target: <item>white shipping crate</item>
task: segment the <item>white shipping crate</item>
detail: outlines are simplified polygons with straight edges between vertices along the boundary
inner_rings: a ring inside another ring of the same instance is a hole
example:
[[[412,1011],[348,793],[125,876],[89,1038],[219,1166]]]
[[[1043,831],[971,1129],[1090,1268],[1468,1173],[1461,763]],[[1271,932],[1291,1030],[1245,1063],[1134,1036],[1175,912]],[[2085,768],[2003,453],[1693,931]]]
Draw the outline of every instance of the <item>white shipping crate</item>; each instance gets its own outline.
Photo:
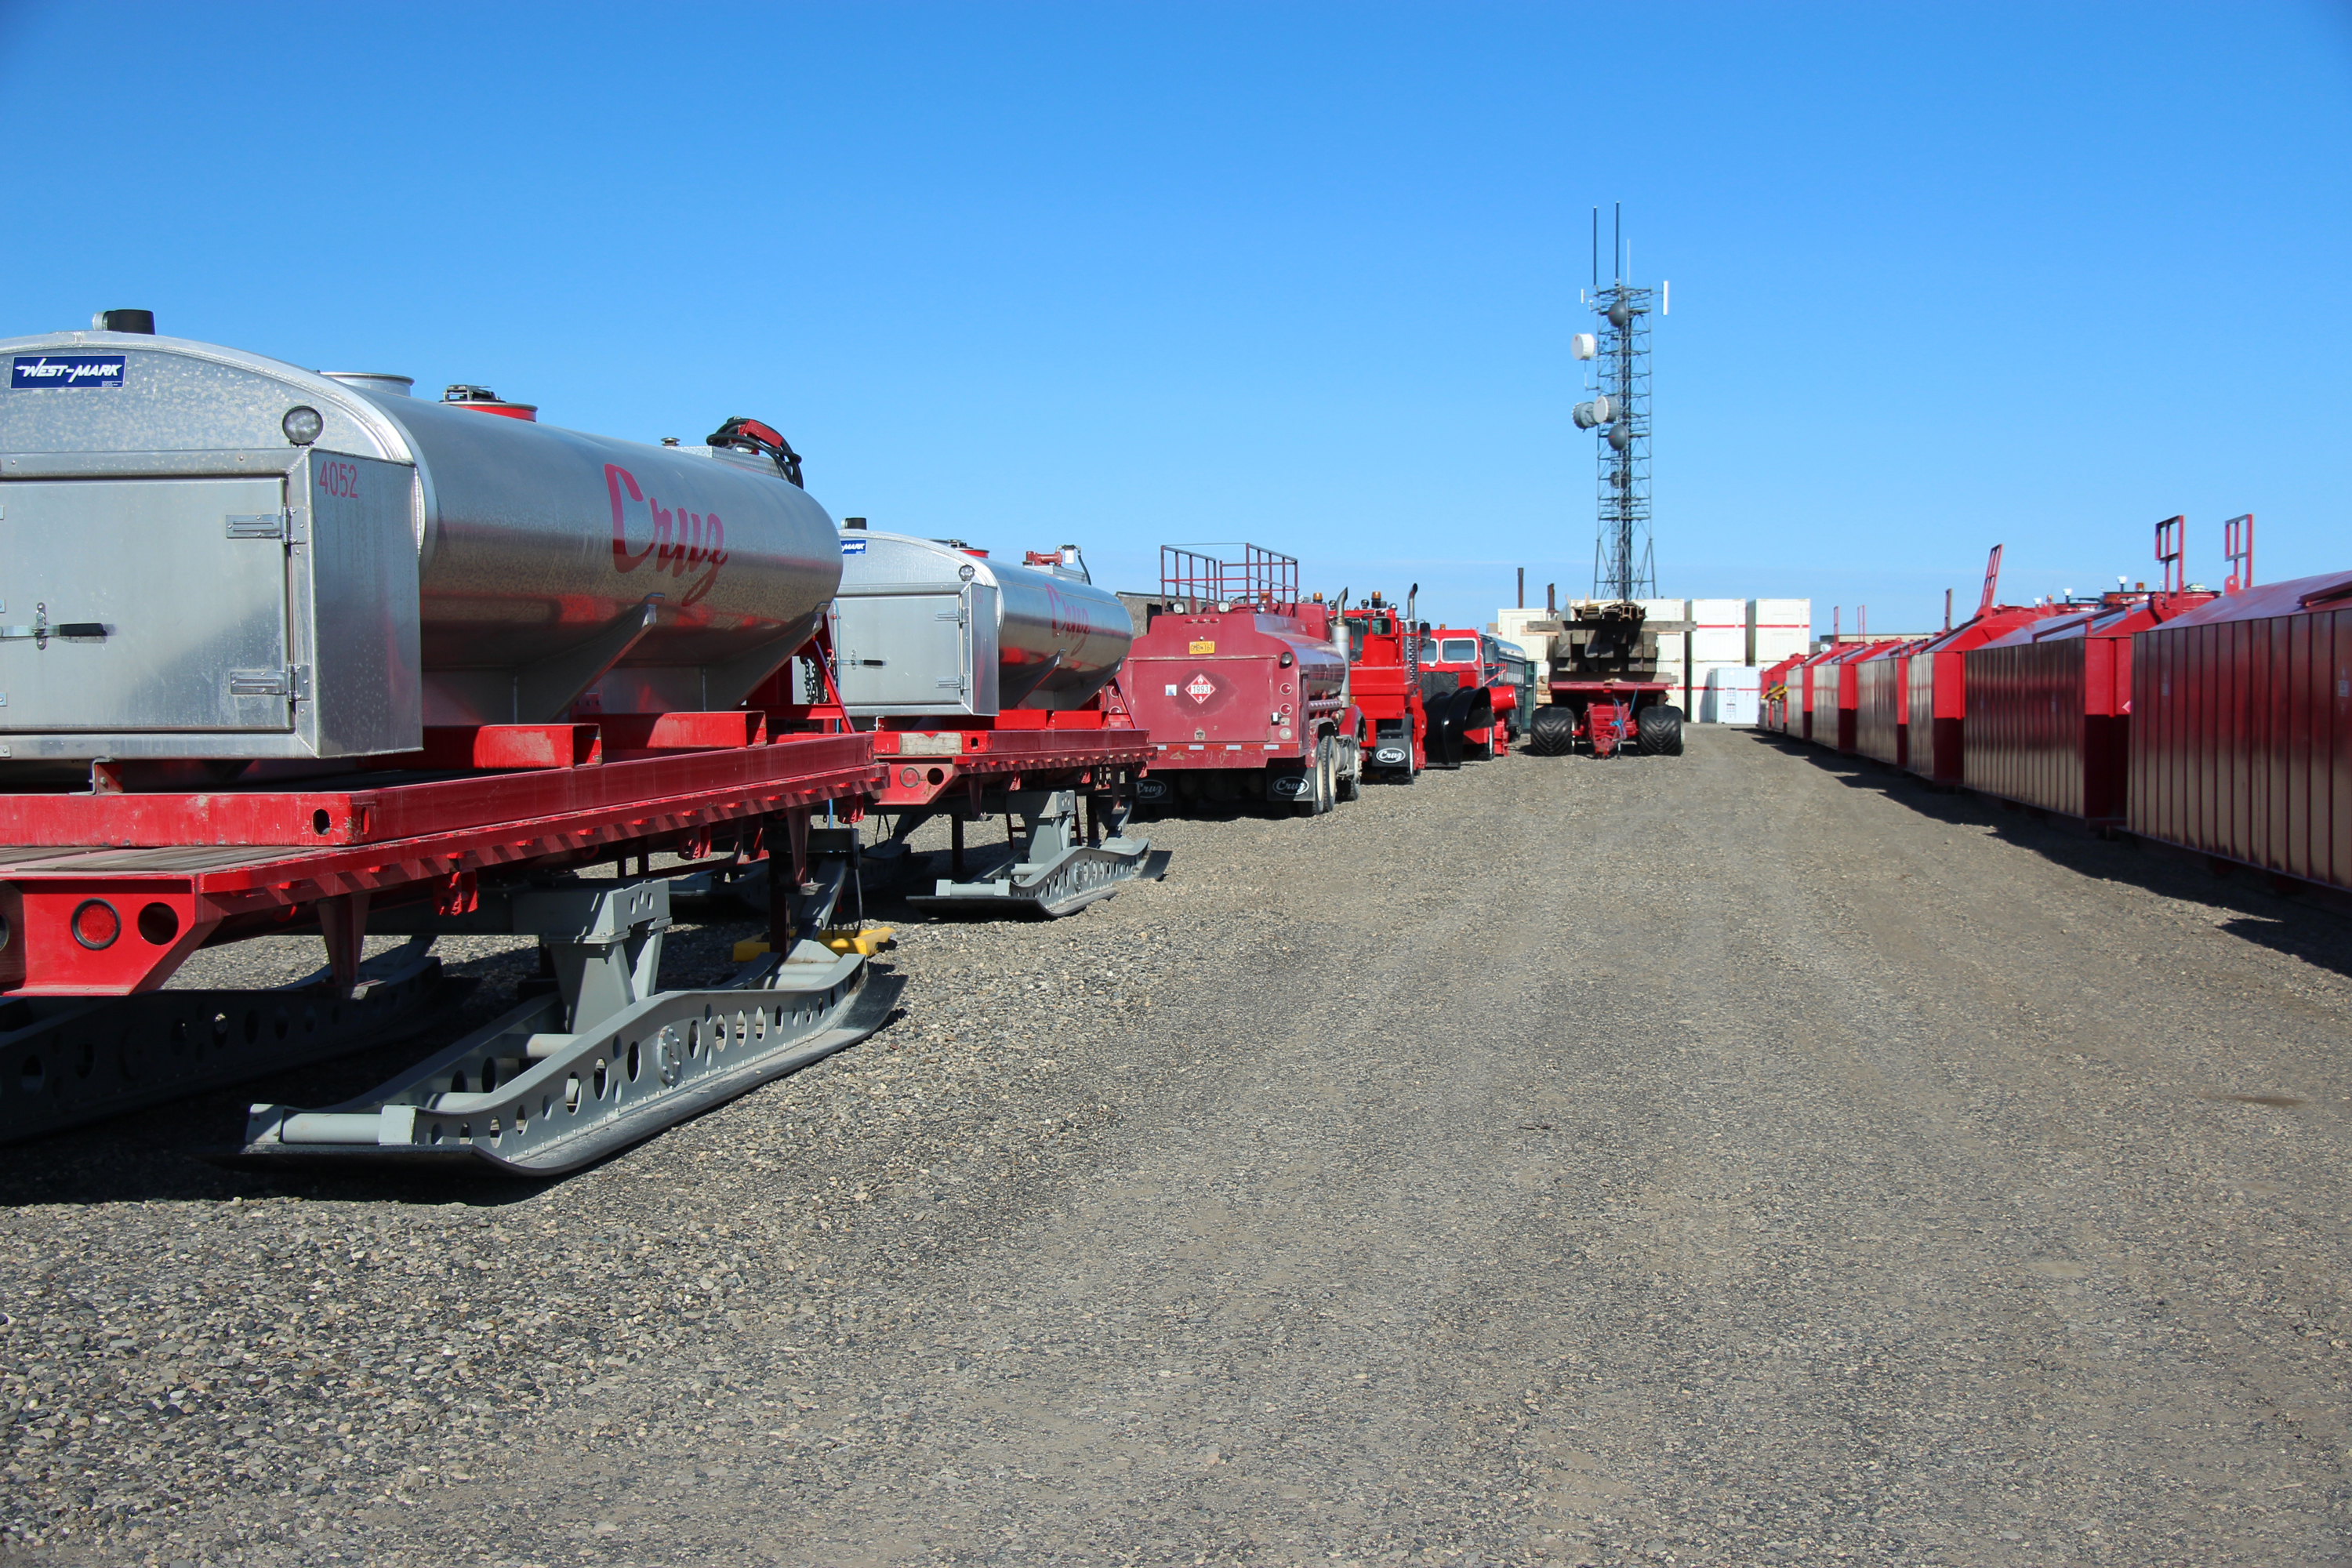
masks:
[[[1717,666],[1707,671],[1701,690],[1698,718],[1701,722],[1754,726],[1760,720],[1760,669],[1756,666]]]
[[[1801,599],[1759,599],[1748,602],[1748,644],[1745,662],[1764,668],[1791,655],[1808,651],[1811,638],[1811,600]]]

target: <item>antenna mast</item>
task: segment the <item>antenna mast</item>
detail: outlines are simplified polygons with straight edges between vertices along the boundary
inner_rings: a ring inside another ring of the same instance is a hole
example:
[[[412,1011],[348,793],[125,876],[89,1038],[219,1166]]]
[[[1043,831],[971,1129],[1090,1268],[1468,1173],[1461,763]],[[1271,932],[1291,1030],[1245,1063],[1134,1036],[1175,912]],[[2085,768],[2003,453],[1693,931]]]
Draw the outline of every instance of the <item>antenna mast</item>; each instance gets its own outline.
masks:
[[[1612,284],[1603,289],[1597,282],[1597,206],[1593,212],[1596,258],[1592,308],[1599,318],[1595,333],[1577,336],[1577,357],[1593,361],[1597,396],[1577,405],[1572,416],[1578,428],[1596,430],[1598,520],[1592,597],[1604,602],[1621,602],[1657,596],[1651,521],[1650,321],[1655,291],[1633,286],[1625,276],[1626,247],[1619,203],[1612,222]]]

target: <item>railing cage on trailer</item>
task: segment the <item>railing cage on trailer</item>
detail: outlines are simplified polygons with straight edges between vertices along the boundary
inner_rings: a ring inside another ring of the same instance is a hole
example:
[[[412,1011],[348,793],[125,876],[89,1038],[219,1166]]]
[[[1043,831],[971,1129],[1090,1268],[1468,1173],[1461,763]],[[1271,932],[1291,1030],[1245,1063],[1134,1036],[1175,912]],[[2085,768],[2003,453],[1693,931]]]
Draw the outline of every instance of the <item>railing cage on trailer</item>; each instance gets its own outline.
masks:
[[[1295,557],[1247,542],[1236,544],[1163,545],[1160,552],[1161,588],[1170,598],[1213,604],[1272,605],[1298,603],[1298,562]],[[1205,552],[1241,551],[1239,558]]]

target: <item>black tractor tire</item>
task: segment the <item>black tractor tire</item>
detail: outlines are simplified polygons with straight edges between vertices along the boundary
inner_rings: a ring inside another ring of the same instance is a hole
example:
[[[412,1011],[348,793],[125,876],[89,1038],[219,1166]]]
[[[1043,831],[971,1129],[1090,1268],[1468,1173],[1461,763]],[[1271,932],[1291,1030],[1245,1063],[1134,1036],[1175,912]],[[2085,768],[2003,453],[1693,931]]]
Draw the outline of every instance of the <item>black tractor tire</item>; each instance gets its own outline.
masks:
[[[1643,753],[1673,756],[1684,752],[1683,713],[1678,708],[1661,704],[1643,709],[1636,718],[1636,733],[1639,749]]]
[[[1463,721],[1466,711],[1466,691],[1459,687],[1426,705],[1427,725],[1425,746],[1428,768],[1457,771],[1463,764],[1465,745]]]
[[[1535,710],[1528,726],[1528,750],[1531,754],[1545,756],[1567,755],[1574,749],[1577,723],[1573,709],[1559,705],[1545,705]]]
[[[1490,759],[1496,754],[1497,748],[1495,742],[1495,721],[1491,694],[1486,688],[1465,688],[1462,725],[1465,737],[1468,731],[1485,729],[1490,738],[1484,742],[1465,741],[1465,754],[1474,760]]]

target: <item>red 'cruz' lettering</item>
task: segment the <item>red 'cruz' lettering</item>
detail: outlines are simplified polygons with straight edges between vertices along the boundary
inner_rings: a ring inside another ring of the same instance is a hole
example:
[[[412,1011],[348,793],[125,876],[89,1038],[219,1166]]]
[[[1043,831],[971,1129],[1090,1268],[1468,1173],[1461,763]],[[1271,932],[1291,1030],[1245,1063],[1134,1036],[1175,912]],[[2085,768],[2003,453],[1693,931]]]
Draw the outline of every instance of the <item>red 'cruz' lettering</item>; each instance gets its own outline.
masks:
[[[631,473],[615,464],[606,464],[605,474],[612,510],[614,562],[616,571],[629,573],[651,558],[656,572],[667,570],[675,577],[683,576],[688,568],[702,564],[706,569],[698,582],[678,602],[681,607],[702,599],[711,591],[719,570],[729,559],[722,521],[717,514],[696,514],[684,508],[664,509],[656,498],[646,498]],[[627,546],[623,491],[630,501],[648,507],[652,535],[644,548],[632,552]]]

